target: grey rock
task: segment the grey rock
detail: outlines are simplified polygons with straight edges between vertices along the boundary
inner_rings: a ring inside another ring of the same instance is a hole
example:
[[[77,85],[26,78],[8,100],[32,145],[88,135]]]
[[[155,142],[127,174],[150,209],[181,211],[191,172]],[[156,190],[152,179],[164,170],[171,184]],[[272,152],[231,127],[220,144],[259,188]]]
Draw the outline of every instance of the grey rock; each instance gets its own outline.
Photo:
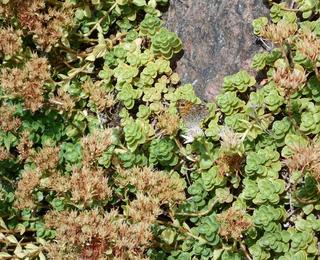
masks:
[[[221,88],[224,76],[235,73],[241,69],[250,69],[250,61],[254,53],[262,49],[261,45],[257,44],[257,40],[252,31],[252,20],[261,16],[268,16],[269,9],[263,2],[263,0],[171,0],[170,6],[164,17],[167,27],[171,30],[177,33],[182,40],[184,45],[184,52],[181,58],[177,62],[177,72],[182,76],[182,83],[193,83],[196,90],[197,95],[204,100],[213,100]]]

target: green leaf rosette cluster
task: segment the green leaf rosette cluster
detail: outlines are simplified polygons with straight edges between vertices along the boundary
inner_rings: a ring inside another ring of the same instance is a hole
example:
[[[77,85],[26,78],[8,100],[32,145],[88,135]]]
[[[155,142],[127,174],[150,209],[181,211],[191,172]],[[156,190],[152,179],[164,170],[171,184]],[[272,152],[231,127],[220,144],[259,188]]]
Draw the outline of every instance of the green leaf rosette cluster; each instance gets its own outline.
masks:
[[[151,47],[154,54],[159,55],[167,59],[172,59],[173,55],[179,53],[182,49],[182,45],[181,41],[177,36],[175,33],[171,32],[164,28],[161,28],[159,32],[158,32],[152,37],[151,41],[152,43]]]

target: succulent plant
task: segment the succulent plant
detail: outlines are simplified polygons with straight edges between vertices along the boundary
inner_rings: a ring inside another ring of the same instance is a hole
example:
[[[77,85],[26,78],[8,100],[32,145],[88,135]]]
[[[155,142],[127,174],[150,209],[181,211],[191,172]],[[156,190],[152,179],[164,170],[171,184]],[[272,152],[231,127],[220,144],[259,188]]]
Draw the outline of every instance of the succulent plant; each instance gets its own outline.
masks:
[[[219,234],[218,236],[219,225],[216,220],[216,218],[214,214],[212,214],[210,215],[205,217],[201,219],[199,224],[196,228],[190,229],[192,230],[202,236],[203,236],[204,239],[213,245],[215,245],[219,243]]]
[[[142,93],[141,89],[134,89],[131,84],[127,83],[124,83],[121,87],[120,91],[118,92],[117,97],[120,101],[122,101],[125,106],[127,109],[131,109],[133,108],[135,104],[135,100],[139,99],[141,97]]]
[[[263,251],[263,249],[257,244],[255,244],[250,247],[249,246],[249,250],[250,254],[255,258],[253,259],[259,259],[263,260],[271,258],[270,257],[270,253],[267,251]]]
[[[156,55],[160,55],[167,59],[171,59],[173,55],[178,53],[180,52],[182,48],[182,44],[180,39],[178,38],[176,34],[167,30],[168,29],[161,28],[152,38],[152,44],[151,46],[153,51]]]
[[[133,152],[136,150],[139,145],[144,144],[147,138],[148,133],[147,133],[145,128],[141,122],[139,121],[134,121],[129,124],[127,124],[124,128],[124,133],[126,142],[130,151]]]
[[[279,161],[280,155],[276,150],[272,149],[272,147],[267,147],[264,149],[260,149],[256,152],[252,152],[248,153],[246,160],[245,173],[249,176],[254,176],[267,177],[277,178],[278,176],[278,172],[280,171],[281,167],[281,162]]]
[[[300,250],[305,250],[305,252],[309,255],[313,255],[317,254],[318,251],[317,246],[317,238],[313,236],[313,234],[312,233],[302,232],[301,233],[297,233],[293,235],[292,234],[291,250],[294,252],[296,252]]]
[[[132,67],[124,63],[120,63],[114,70],[114,76],[116,77],[117,81],[118,84],[127,83],[131,83],[133,79],[133,78],[137,76],[139,71],[138,70],[136,67]]]
[[[268,24],[268,18],[266,17],[260,17],[258,18],[253,20],[252,24],[254,31],[255,34],[259,35],[261,30]]]
[[[223,94],[217,96],[217,103],[223,113],[227,115],[230,115],[242,109],[244,105],[244,102],[237,97],[235,92],[227,92]]]
[[[284,99],[280,94],[276,87],[271,84],[269,84],[263,88],[263,92],[265,97],[264,100],[264,102],[268,109],[274,113],[277,114],[280,110],[281,105],[284,103]]]
[[[207,191],[210,191],[217,187],[223,187],[226,183],[226,178],[223,176],[219,174],[219,170],[217,166],[213,166],[207,171],[205,171],[201,173],[201,177],[204,189]]]
[[[282,120],[278,121],[274,121],[272,127],[273,138],[276,139],[277,143],[280,143],[277,145],[283,145],[284,141],[284,139],[292,126],[292,124],[288,117],[284,117]]]
[[[258,179],[257,182],[258,187],[258,191],[255,197],[252,201],[253,203],[258,204],[269,203],[274,204],[278,204],[280,200],[280,194],[284,192],[285,188],[285,183],[283,180],[279,179],[274,180],[270,179]]]
[[[307,134],[316,134],[320,132],[320,124],[319,126],[320,118],[320,106],[318,107],[313,107],[308,111],[303,112],[301,115],[301,119],[300,130],[306,133]]]
[[[163,166],[173,166],[177,164],[178,162],[178,158],[174,151],[175,151],[175,145],[173,141],[169,139],[154,139],[151,143],[149,149],[149,160],[151,164],[155,164],[158,163]]]
[[[0,258],[9,259],[49,258],[56,259],[200,259],[277,259],[281,260],[302,259],[318,259],[318,244],[320,199],[319,192],[320,182],[319,165],[320,99],[319,80],[320,6],[316,0],[296,0],[292,6],[285,0],[270,0],[270,19],[263,17],[253,20],[253,30],[266,50],[255,55],[251,64],[258,72],[257,80],[244,70],[224,78],[222,91],[213,102],[202,103],[191,84],[181,85],[180,77],[175,70],[173,59],[182,49],[182,43],[176,34],[165,29],[160,17],[168,0],[154,0],[78,1],[74,3],[46,1],[17,8],[17,0],[3,0],[1,5],[0,48],[1,71],[0,78]],[[36,27],[29,25],[36,19]]]
[[[119,156],[120,159],[124,168],[131,168],[138,165],[139,166],[147,165],[147,159],[145,155],[143,154],[128,152],[124,153],[120,153]]]
[[[225,91],[238,91],[242,93],[243,92],[247,91],[247,89],[255,85],[256,82],[254,77],[249,75],[247,72],[242,70],[242,71],[230,76],[226,76],[224,79],[223,87]]]
[[[277,222],[281,220],[285,215],[285,210],[282,208],[276,208],[270,205],[265,205],[265,204],[254,210],[253,219],[255,225],[259,228],[261,228],[267,231],[272,231],[278,228]]]
[[[140,24],[140,33],[143,35],[147,35],[152,36],[160,29],[162,25],[162,21],[157,17],[153,16],[149,14],[146,14],[145,18],[143,20]]]
[[[284,253],[289,251],[290,232],[282,230],[281,232],[265,232],[265,233],[258,241],[259,246],[269,251],[270,250],[274,251],[276,253]]]

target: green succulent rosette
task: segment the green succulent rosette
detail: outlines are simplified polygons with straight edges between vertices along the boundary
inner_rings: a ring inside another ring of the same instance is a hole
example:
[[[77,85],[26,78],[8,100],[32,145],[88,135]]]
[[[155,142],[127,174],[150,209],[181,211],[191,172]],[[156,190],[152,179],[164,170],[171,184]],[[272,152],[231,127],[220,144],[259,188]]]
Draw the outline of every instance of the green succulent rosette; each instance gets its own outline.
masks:
[[[246,91],[247,91],[247,89],[255,85],[256,81],[254,77],[249,75],[249,73],[245,71],[242,70],[237,73],[233,75],[227,76],[224,78],[223,87],[225,91],[238,91],[242,93]]]
[[[277,224],[285,215],[285,211],[283,208],[271,206],[272,205],[261,205],[260,207],[255,209],[253,215],[253,221],[256,226],[267,231],[270,231],[278,229],[278,225]]]
[[[138,146],[145,143],[147,139],[148,134],[144,126],[141,122],[136,120],[137,121],[127,122],[129,123],[125,125],[124,130],[125,140],[130,151],[133,152],[137,149]]]
[[[256,152],[249,152],[246,159],[245,173],[249,176],[256,176],[277,178],[282,166],[280,160],[279,162],[280,155],[278,152],[271,147],[267,147],[264,149],[260,149]]]
[[[289,232],[287,231],[281,230],[283,231],[269,232],[265,232],[265,233],[258,241],[258,245],[265,249],[269,251],[270,250],[274,251],[276,253],[283,253],[288,252],[290,246],[289,242],[291,237]]]
[[[169,139],[165,138],[167,139],[156,139],[152,140],[152,141],[149,148],[149,162],[152,164],[156,164],[158,163],[163,166],[173,166],[177,164],[178,162],[178,158],[175,152],[176,147],[173,141]]]
[[[137,76],[139,72],[138,68],[133,66],[130,66],[124,63],[120,63],[114,70],[114,75],[117,80],[118,85],[119,84],[126,83],[130,83],[134,80],[132,79]]]
[[[145,17],[143,20],[140,24],[140,33],[143,35],[147,35],[151,36],[155,35],[157,31],[161,28],[162,24],[162,22],[158,17],[148,14],[147,13]]]
[[[175,33],[171,32],[164,28],[161,28],[160,31],[155,34],[151,39],[152,43],[151,47],[154,54],[159,55],[167,59],[172,59],[173,55],[179,53],[182,49],[182,43],[181,41]]]
[[[224,114],[229,115],[233,114],[237,112],[243,108],[245,104],[245,102],[241,100],[237,97],[236,92],[225,92],[225,93],[218,95],[216,101],[217,99],[217,103],[221,110]]]
[[[254,31],[255,34],[258,35],[259,35],[261,31],[268,23],[268,18],[266,17],[260,17],[258,18],[253,20],[252,24]]]
[[[134,89],[132,85],[128,83],[126,83],[122,85],[119,92],[118,91],[117,97],[124,105],[127,109],[131,109],[134,107],[135,101],[136,99],[140,98],[142,94],[142,90],[138,89]]]

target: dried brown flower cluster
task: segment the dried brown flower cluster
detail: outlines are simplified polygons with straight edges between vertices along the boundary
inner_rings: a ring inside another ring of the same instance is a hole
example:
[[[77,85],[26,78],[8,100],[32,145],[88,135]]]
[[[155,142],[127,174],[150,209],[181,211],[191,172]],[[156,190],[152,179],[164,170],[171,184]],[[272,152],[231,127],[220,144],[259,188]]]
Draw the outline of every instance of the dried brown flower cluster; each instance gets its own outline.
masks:
[[[230,208],[229,209],[217,215],[217,221],[218,221],[220,225],[219,234],[227,240],[231,239],[235,240],[239,240],[242,238],[242,234],[246,231],[252,226],[252,222],[247,218],[245,217],[244,212]]]
[[[23,161],[27,159],[30,155],[32,151],[32,148],[33,144],[31,140],[30,141],[30,136],[29,132],[25,131],[23,131],[20,136],[20,141],[17,147],[17,148],[19,155],[19,159]]]
[[[129,219],[134,223],[142,222],[151,224],[156,222],[157,217],[163,212],[160,208],[160,204],[158,199],[154,197],[143,195],[145,194],[139,193],[138,193],[136,199],[131,202],[127,208]]]
[[[73,201],[83,203],[84,205],[88,205],[94,201],[101,201],[106,200],[112,196],[112,191],[108,184],[108,179],[104,175],[103,171],[101,169],[97,170],[94,170],[83,167],[81,170],[75,169],[72,174],[69,181],[70,183],[71,196]]]
[[[142,168],[136,167],[129,169],[125,170],[123,169],[119,169],[120,178],[118,180],[121,185],[125,186],[129,184],[135,186],[137,190],[143,193],[158,199],[161,204],[169,203],[170,204],[175,204],[185,200],[184,185],[183,181],[179,178],[171,177],[168,173],[161,171],[157,171],[151,168],[145,167]]]
[[[310,32],[302,32],[299,36],[297,41],[295,45],[297,49],[298,50],[309,59],[314,63],[316,63],[320,57],[320,40],[314,33]]]
[[[43,189],[48,189],[56,192],[58,196],[62,197],[65,194],[69,192],[71,188],[70,181],[70,176],[62,175],[58,172],[55,172],[48,177],[44,178],[41,179],[40,186]]]
[[[72,172],[71,176],[62,175],[58,172],[51,174],[48,178],[44,178],[41,182],[41,187],[52,190],[58,193],[60,196],[68,198],[69,197],[70,201],[81,204],[86,207],[90,206],[94,202],[103,201],[107,201],[112,195],[112,191],[108,184],[108,179],[104,173],[101,169],[95,170],[84,167],[80,168],[82,169],[75,168]]]
[[[59,151],[60,151],[59,147],[50,147],[49,146],[42,148],[40,151],[33,155],[32,156],[38,170],[42,173],[51,173],[55,171],[58,164],[59,158]]]
[[[151,231],[152,224],[155,224],[158,217],[162,212],[160,205],[166,203],[177,203],[185,199],[184,187],[180,180],[174,178],[163,172],[153,170],[149,168],[135,168],[128,170],[119,169],[119,175],[118,183],[124,186],[128,184],[134,185],[138,191],[135,199],[131,201],[125,206],[123,215],[113,209],[109,214],[96,209],[98,208],[80,212],[74,211],[64,211],[60,212],[52,211],[46,214],[45,221],[47,227],[55,229],[57,233],[55,241],[48,244],[47,249],[51,258],[56,259],[64,258],[73,259],[124,259],[144,259],[145,250],[151,246],[153,242],[153,235]],[[48,188],[56,191],[63,196],[62,192],[71,194],[71,200],[77,203],[81,202],[85,206],[94,201],[104,200],[112,195],[112,191],[108,186],[108,180],[103,174],[102,170],[95,170],[83,167],[81,170],[75,169],[70,177],[64,176],[59,177],[59,174],[54,174],[41,183]]]
[[[243,135],[235,132],[227,127],[223,127],[220,132],[219,135],[221,139],[220,144],[220,153],[219,158],[214,162],[217,164],[219,171],[220,176],[226,176],[230,174],[238,174],[241,172],[241,168],[243,160],[243,157],[241,152],[241,148],[243,144]]]
[[[95,164],[98,158],[108,149],[111,144],[111,140],[112,130],[110,129],[106,129],[99,131],[95,131],[95,132],[83,138],[82,137],[83,158],[83,164],[87,166],[91,166]]]
[[[46,147],[42,148],[39,152],[35,153],[32,149],[32,143],[29,139],[29,132],[23,132],[20,139],[20,143],[18,146],[18,151],[20,155],[21,160],[31,159],[35,163],[36,167],[35,169],[24,172],[21,179],[18,181],[16,190],[15,195],[17,199],[16,207],[20,209],[27,208],[31,208],[35,206],[35,198],[33,197],[33,193],[35,189],[40,187],[42,175],[54,172],[57,166],[58,162],[58,155],[59,147]]]
[[[12,56],[16,54],[21,50],[22,46],[22,41],[21,37],[22,35],[22,31],[20,30],[15,30],[11,27],[7,28],[1,28],[0,31],[0,52],[2,52],[6,55]]]
[[[222,176],[226,176],[236,174],[237,176],[240,172],[241,174],[241,169],[244,158],[238,154],[222,154],[216,161],[216,165],[218,166],[219,174]]]
[[[296,24],[289,23],[284,21],[280,21],[279,23],[275,24],[270,24],[264,27],[261,31],[260,36],[264,38],[273,42],[273,43],[281,45],[289,40],[289,37],[294,35],[298,28]]]
[[[284,162],[288,167],[291,173],[292,172],[296,171],[300,171],[303,173],[310,173],[320,184],[320,143],[314,141],[310,144],[305,146],[301,145],[295,145],[290,147],[293,153],[291,157],[287,158]]]
[[[221,139],[220,145],[221,143],[221,151],[227,153],[231,152],[232,153],[239,150],[241,145],[243,144],[243,134],[240,134],[235,132],[231,129],[227,127],[223,127],[225,128],[222,128],[219,134],[219,135]]]
[[[179,129],[180,119],[178,115],[176,114],[172,114],[168,112],[162,112],[157,118],[158,120],[157,127],[162,130],[165,135],[169,135],[171,136],[176,135]]]
[[[0,118],[0,129],[4,131],[5,132],[13,131],[14,133],[19,128],[21,124],[21,120],[18,118],[14,116],[15,109],[13,106],[3,105],[1,106],[0,107],[0,113],[1,117]]]
[[[88,167],[90,167],[96,164],[96,162],[103,153],[104,152],[108,149],[112,142],[111,140],[112,130],[110,129],[106,129],[101,131],[96,131],[93,133],[83,138],[82,137],[83,157],[83,164]]]
[[[19,181],[16,188],[15,193],[16,198],[15,203],[15,207],[19,209],[29,208],[33,208],[36,207],[35,200],[33,194],[35,188],[39,185],[40,181],[41,174],[36,170],[28,170],[24,172],[23,171],[22,177]]]
[[[73,23],[72,19],[73,13],[71,8],[64,6],[57,8],[53,8],[46,6],[45,0],[29,0],[25,1],[19,0],[11,0],[8,4],[4,5],[0,8],[0,12],[4,17],[8,19],[11,17],[16,16],[18,19],[20,25],[25,31],[27,35],[32,35],[35,41],[43,50],[48,51],[58,42],[63,35],[63,28],[65,28],[72,25]]]
[[[0,161],[2,161],[6,160],[10,158],[10,154],[4,147],[0,146]]]
[[[56,229],[56,243],[50,243],[47,247],[49,255],[52,259],[86,259],[90,260],[101,259],[142,259],[144,251],[151,243],[153,237],[149,226],[145,223],[130,224],[119,218],[118,212],[114,211],[107,213],[102,213],[97,210],[81,211],[83,212],[69,211],[57,212],[53,211],[48,213],[45,217],[45,222],[47,227]]]
[[[42,107],[44,101],[43,94],[43,86],[46,81],[50,79],[49,66],[46,58],[41,58],[36,55],[32,55],[34,56],[27,62],[23,68],[15,68],[11,69],[7,68],[2,69],[0,77],[1,85],[5,92],[16,97],[23,98],[25,103],[26,108],[27,108],[34,112]]]
[[[75,106],[75,102],[71,96],[65,91],[63,89],[59,88],[57,91],[57,95],[49,99],[49,102],[53,104],[60,109],[69,113],[70,115],[73,110]]]
[[[113,106],[115,102],[114,97],[110,94],[107,93],[105,89],[101,86],[100,82],[98,81],[94,83],[90,80],[87,80],[83,85],[83,89],[85,93],[89,96],[89,101],[94,105],[97,110],[97,111],[102,112],[107,108],[109,108]]]
[[[289,97],[289,96],[298,91],[303,87],[307,79],[307,77],[303,68],[294,68],[292,71],[290,68],[282,66],[278,66],[280,67],[277,67],[275,72],[273,75],[273,79],[283,96]]]

